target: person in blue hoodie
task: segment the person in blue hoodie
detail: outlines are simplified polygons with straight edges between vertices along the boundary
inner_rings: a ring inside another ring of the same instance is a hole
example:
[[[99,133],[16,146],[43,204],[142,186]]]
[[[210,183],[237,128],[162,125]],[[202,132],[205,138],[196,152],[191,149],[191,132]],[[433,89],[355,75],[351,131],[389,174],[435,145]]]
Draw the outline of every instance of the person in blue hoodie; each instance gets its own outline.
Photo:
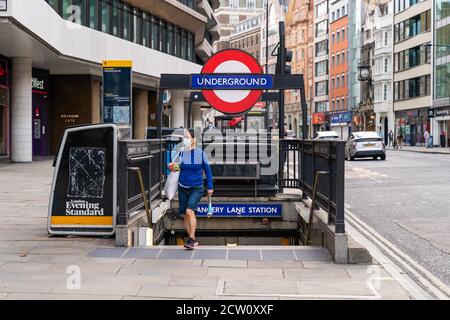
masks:
[[[207,191],[208,196],[212,196],[213,192],[213,187],[212,174],[206,154],[201,149],[197,147],[197,142],[194,129],[185,129],[183,142],[184,148],[179,157],[179,165],[178,167],[180,171],[178,191],[179,205],[179,215],[184,214],[184,225],[189,237],[185,244],[185,248],[190,249],[195,249],[199,244],[195,236],[197,222],[195,215],[200,201],[204,193],[203,171],[206,177]],[[169,166],[169,170],[177,169],[172,162]]]

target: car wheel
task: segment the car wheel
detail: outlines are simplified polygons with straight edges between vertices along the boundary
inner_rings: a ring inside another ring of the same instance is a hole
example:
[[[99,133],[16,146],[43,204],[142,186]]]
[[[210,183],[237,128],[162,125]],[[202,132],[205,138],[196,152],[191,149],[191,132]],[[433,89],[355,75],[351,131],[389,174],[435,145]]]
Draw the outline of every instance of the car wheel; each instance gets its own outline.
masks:
[[[377,160],[377,158],[379,157],[375,156],[374,155],[373,160]]]
[[[356,159],[354,157],[350,157],[350,161],[354,161]]]
[[[386,160],[386,155],[382,155],[384,156],[381,156],[381,160]]]

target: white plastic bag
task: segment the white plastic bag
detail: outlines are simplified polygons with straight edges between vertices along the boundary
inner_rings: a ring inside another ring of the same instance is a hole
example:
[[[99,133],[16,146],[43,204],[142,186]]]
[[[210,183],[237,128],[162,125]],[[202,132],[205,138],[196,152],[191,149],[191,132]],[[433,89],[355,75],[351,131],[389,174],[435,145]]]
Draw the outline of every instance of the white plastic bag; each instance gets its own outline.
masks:
[[[170,200],[172,200],[177,192],[178,186],[179,176],[180,172],[178,171],[172,171],[168,176],[167,180],[165,184],[165,196]],[[175,162],[182,150],[180,150],[174,158],[172,162]]]
[[[166,197],[170,200],[172,200],[176,193],[178,188],[179,174],[181,173],[177,172],[171,172],[168,177],[165,186],[165,193]]]

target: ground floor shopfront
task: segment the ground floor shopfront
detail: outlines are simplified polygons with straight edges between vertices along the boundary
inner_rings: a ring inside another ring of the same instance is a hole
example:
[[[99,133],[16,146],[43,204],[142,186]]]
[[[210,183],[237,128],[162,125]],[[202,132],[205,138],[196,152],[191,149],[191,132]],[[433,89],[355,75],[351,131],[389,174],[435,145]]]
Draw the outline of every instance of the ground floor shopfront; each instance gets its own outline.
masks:
[[[417,109],[400,111],[395,111],[395,133],[397,137],[400,133],[402,135],[404,144],[410,146],[425,146],[425,140],[424,135],[425,131],[431,132],[430,121],[428,118],[428,108]]]
[[[90,75],[51,74],[48,70],[33,67],[31,58],[26,60],[10,58],[0,55],[0,158],[16,160],[12,156],[13,152],[20,159],[16,161],[31,161],[31,157],[53,155],[57,152],[62,137],[66,128],[79,125],[101,123],[103,118],[102,111],[102,80],[100,76]],[[135,138],[145,138],[147,126],[156,126],[157,89],[140,86],[134,86],[132,94],[133,106],[133,134]],[[166,107],[164,126],[169,126],[169,118],[175,109],[170,106]],[[180,100],[183,108],[182,122],[184,118],[184,94]],[[173,97],[171,102],[177,102],[177,98]]]
[[[444,107],[438,107],[434,108],[434,128],[433,132],[434,138],[434,145],[437,145],[441,147],[450,147],[450,106],[446,106]]]
[[[336,132],[342,140],[347,140],[348,136],[349,136],[352,130],[351,126],[352,116],[352,112],[350,111],[343,111],[345,112],[341,112],[333,113],[329,115],[330,123],[330,129]]]

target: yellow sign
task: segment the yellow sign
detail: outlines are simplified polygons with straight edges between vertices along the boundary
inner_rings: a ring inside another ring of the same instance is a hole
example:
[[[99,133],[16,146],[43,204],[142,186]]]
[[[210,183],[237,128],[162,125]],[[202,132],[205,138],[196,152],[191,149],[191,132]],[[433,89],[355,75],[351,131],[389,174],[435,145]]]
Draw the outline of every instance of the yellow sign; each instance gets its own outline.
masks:
[[[130,60],[104,60],[103,62],[102,60],[102,65],[104,68],[113,67],[132,67],[132,61]]]

